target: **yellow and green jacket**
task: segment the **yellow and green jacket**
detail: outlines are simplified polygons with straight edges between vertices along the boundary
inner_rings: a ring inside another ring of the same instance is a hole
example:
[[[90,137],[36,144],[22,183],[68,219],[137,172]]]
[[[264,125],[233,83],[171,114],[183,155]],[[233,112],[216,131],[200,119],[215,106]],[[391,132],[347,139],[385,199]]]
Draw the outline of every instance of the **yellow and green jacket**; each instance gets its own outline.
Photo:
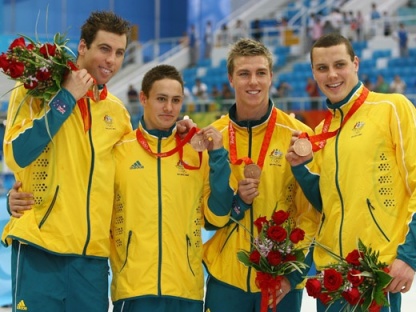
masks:
[[[241,250],[251,251],[252,238],[258,235],[253,223],[259,216],[270,218],[274,210],[282,210],[290,212],[290,217],[293,227],[297,226],[304,230],[307,237],[302,243],[307,248],[316,231],[319,221],[319,214],[307,201],[296,181],[292,173],[290,164],[285,160],[285,154],[289,146],[293,131],[298,130],[312,133],[311,129],[296,119],[274,107],[270,100],[268,113],[259,120],[236,122],[236,105],[232,106],[228,114],[212,124],[223,134],[224,147],[229,151],[229,141],[228,126],[231,121],[235,132],[237,151],[237,158],[250,157],[256,164],[257,162],[272,110],[277,110],[277,117],[263,167],[258,190],[259,194],[254,200],[253,204],[248,206],[235,194],[231,216],[241,224],[230,222],[224,227],[218,229],[212,238],[205,243],[204,250],[204,264],[211,276],[221,282],[243,290],[247,292],[256,293],[260,291],[255,282],[255,270],[244,266],[237,258],[237,252]],[[231,185],[236,192],[238,188],[238,181],[244,178],[244,164],[239,165],[231,165]],[[303,280],[301,273],[288,276],[293,288]]]
[[[364,103],[343,126],[337,135],[327,140],[325,147],[314,155],[313,161],[293,168],[295,174],[310,201],[323,213],[316,239],[317,243],[326,246],[333,252],[343,257],[356,248],[358,239],[368,246],[380,252],[380,260],[390,265],[395,258],[401,259],[416,270],[416,125],[416,111],[414,105],[402,94],[385,94],[370,92]],[[329,131],[337,130],[363,89],[360,81],[346,98],[338,103],[327,102],[328,108],[333,115]],[[320,247],[315,247],[314,260],[318,269],[335,261],[332,257]],[[317,134],[322,133],[322,123],[316,129]]]
[[[22,181],[22,191],[34,193],[35,205],[20,218],[11,217],[2,234],[2,241],[7,247],[14,239],[57,254],[108,258],[109,254],[109,234],[113,197],[113,179],[115,170],[112,152],[113,146],[127,133],[132,130],[128,113],[121,101],[111,94],[107,95],[106,99],[99,102],[87,100],[91,126],[90,130],[85,131],[83,121],[79,107],[70,93],[63,88],[46,106],[39,100],[26,96],[26,91],[22,86],[12,92],[9,107],[4,143],[4,154],[7,166],[13,171],[16,180]]]
[[[177,146],[176,135],[176,126],[168,131],[146,130],[143,120],[138,125],[152,152],[148,152],[138,143],[135,131],[125,136],[115,148],[116,167],[114,213],[111,228],[111,254],[110,259],[113,275],[111,290],[111,295],[114,302],[127,299],[139,299],[146,296],[167,297],[193,301],[203,301],[204,283],[203,278],[201,228],[205,220],[220,227],[228,222],[233,195],[233,191],[229,185],[230,170],[227,151],[223,148],[203,153],[201,163],[198,153],[188,144],[183,145],[182,162],[178,151],[167,157],[157,157],[151,153],[165,153],[172,150]],[[190,166],[196,167],[200,165],[200,169],[187,169],[183,162]]]

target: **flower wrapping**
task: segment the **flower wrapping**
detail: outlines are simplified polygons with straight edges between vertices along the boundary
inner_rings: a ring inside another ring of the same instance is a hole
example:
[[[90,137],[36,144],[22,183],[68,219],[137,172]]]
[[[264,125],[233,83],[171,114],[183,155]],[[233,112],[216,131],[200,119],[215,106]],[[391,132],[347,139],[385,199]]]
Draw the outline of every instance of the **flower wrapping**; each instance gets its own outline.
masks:
[[[252,237],[252,247],[250,251],[242,250],[237,252],[237,257],[241,263],[256,270],[256,284],[259,288],[261,292],[261,312],[267,312],[270,297],[274,312],[276,310],[277,293],[281,287],[281,282],[284,276],[296,270],[300,272],[308,267],[304,262],[305,256],[302,248],[295,246],[305,238],[305,232],[301,229],[297,227],[292,227],[289,218],[290,214],[282,210],[278,210],[273,212],[271,219],[264,217],[260,217],[253,222],[258,232],[258,237]]]
[[[342,299],[346,302],[341,311],[353,311],[360,309],[363,311],[378,312],[384,307],[389,306],[384,289],[388,286],[392,279],[388,272],[387,264],[379,261],[379,252],[372,249],[359,240],[358,247],[349,253],[345,259],[335,254],[327,248],[318,244],[318,246],[323,248],[339,261],[325,267],[315,276],[309,277],[306,283],[306,288],[308,295],[319,300],[324,304],[330,306],[336,301]]]

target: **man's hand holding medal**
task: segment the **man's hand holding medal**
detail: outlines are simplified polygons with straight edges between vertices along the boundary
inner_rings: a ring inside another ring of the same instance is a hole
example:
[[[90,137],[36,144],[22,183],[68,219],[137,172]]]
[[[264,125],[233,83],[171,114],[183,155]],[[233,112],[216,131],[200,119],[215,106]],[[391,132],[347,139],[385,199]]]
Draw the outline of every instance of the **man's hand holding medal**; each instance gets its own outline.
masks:
[[[301,131],[293,131],[292,136],[289,148],[286,154],[286,158],[289,163],[294,166],[301,164],[307,161],[313,157],[313,151],[312,144],[309,139],[306,133],[302,133]]]

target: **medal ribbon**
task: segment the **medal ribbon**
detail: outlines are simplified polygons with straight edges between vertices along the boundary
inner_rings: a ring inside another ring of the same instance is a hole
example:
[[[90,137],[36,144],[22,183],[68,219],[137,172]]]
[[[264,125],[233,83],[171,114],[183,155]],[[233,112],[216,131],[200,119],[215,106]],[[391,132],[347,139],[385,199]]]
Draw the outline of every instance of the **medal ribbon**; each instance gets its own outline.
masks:
[[[263,140],[261,148],[258,159],[257,165],[261,168],[263,167],[265,158],[271,139],[274,130],[275,124],[277,117],[277,110],[273,107],[271,116],[267,125],[266,131]],[[233,165],[239,165],[244,162],[247,165],[253,163],[252,159],[248,157],[243,157],[239,159],[237,156],[236,137],[235,131],[232,125],[231,120],[228,127],[229,133],[230,156],[230,160]]]
[[[328,132],[333,116],[333,114],[329,111],[327,111],[324,122],[321,134],[310,136],[304,132],[299,135],[299,138],[308,138],[312,144],[312,148],[314,152],[318,151],[324,147],[326,143],[326,140],[336,135],[345,124],[350,118],[359,108],[364,102],[369,94],[369,90],[365,87],[364,87],[361,94],[355,101],[343,120],[339,128],[333,131]]]
[[[88,102],[90,98],[94,100],[95,102],[106,99],[107,93],[107,88],[105,84],[103,88],[100,92],[98,101],[95,97],[93,90],[88,90],[85,97],[82,98],[77,101],[77,103],[79,107],[83,121],[84,127],[84,131],[87,132],[91,127],[90,112],[88,108]]]
[[[139,144],[150,154],[161,158],[170,156],[177,152],[179,153],[180,161],[184,168],[192,170],[199,169],[201,165],[202,159],[202,152],[198,152],[199,154],[200,163],[198,167],[191,166],[187,164],[183,161],[183,147],[192,137],[198,130],[196,127],[192,127],[186,136],[182,141],[177,133],[175,136],[177,145],[172,149],[166,152],[156,153],[152,151],[147,141],[138,127],[136,131],[136,137]]]
[[[84,127],[84,131],[87,132],[91,127],[90,113],[88,109],[88,104],[87,100],[91,98],[92,99],[96,102],[103,100],[107,97],[108,91],[106,85],[104,85],[103,89],[97,92],[99,92],[99,98],[97,98],[96,94],[98,95],[96,91],[96,93],[94,92],[94,88],[98,88],[97,83],[96,85],[96,81],[93,77],[93,88],[89,89],[84,97],[78,100],[77,103],[79,107],[83,121]],[[71,61],[70,60],[67,64],[70,69],[74,71],[80,70],[79,69],[76,64]]]

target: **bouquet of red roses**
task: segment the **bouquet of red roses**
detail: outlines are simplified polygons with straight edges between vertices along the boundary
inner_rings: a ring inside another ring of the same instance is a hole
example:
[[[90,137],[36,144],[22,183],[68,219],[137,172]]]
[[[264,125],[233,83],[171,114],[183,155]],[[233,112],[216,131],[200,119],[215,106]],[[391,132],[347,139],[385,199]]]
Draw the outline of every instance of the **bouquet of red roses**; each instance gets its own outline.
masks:
[[[8,76],[12,79],[21,82],[28,91],[28,95],[36,98],[40,98],[48,102],[52,97],[61,87],[61,82],[64,76],[67,72],[75,67],[74,63],[75,57],[72,51],[66,45],[69,40],[57,32],[52,43],[43,43],[37,42],[25,36],[21,36],[13,41],[6,52],[3,52],[0,56],[0,69]],[[27,45],[26,40],[29,42]]]
[[[261,311],[267,311],[268,307],[269,292],[273,297],[273,303],[274,311],[276,311],[276,303],[277,297],[276,293],[280,288],[282,277],[296,270],[300,272],[308,266],[303,262],[305,258],[302,248],[297,248],[296,244],[304,239],[306,233],[301,229],[296,227],[292,228],[289,218],[289,213],[282,210],[274,212],[270,220],[265,217],[260,217],[253,222],[258,231],[258,236],[253,239],[251,252],[242,250],[237,253],[238,258],[243,264],[256,270],[256,285],[260,288],[262,295],[262,303]]]
[[[374,250],[370,247],[365,246],[360,239],[358,242],[358,248],[350,252],[345,259],[335,254],[328,249],[324,247],[331,255],[338,259],[338,262],[323,268],[317,276],[309,277],[306,283],[306,288],[308,295],[318,299],[324,304],[329,306],[338,300],[343,299],[347,302],[341,311],[354,311],[358,309],[365,311],[376,312],[380,311],[382,307],[389,306],[384,289],[391,282],[392,278],[388,273],[387,263],[383,263],[378,260],[379,252]]]

